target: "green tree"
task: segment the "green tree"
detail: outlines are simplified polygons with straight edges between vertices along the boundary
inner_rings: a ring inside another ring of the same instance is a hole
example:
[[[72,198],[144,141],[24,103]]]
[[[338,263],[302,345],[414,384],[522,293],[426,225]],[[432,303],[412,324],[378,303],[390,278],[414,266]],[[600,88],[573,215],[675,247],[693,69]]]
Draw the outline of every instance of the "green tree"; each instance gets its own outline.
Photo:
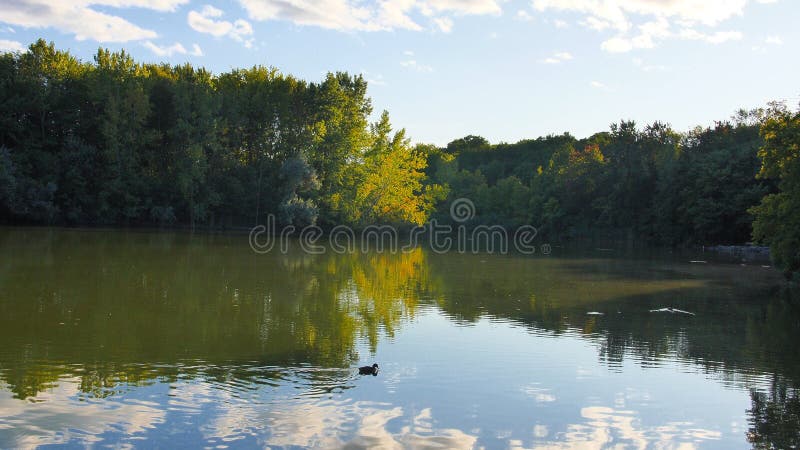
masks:
[[[779,192],[765,196],[759,205],[750,210],[755,218],[753,226],[753,238],[770,246],[772,256],[776,264],[787,272],[796,272],[800,270],[800,111],[792,112],[782,106],[774,105],[761,128],[764,144],[758,152],[762,165],[758,177],[779,180]]]

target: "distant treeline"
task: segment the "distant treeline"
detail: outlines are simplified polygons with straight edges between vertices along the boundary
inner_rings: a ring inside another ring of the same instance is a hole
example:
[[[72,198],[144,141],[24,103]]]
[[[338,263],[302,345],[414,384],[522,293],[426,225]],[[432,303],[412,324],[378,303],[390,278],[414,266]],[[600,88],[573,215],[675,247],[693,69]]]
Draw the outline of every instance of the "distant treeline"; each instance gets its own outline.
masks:
[[[83,62],[40,39],[25,52],[0,54],[0,213],[6,223],[144,226],[179,225],[216,228],[254,225],[274,213],[281,224],[309,225],[421,224],[432,218],[451,223],[449,204],[457,198],[470,198],[478,214],[467,225],[496,224],[511,228],[530,223],[554,240],[602,236],[660,245],[743,243],[754,239],[770,245],[777,263],[790,270],[800,269],[800,157],[800,114],[775,103],[766,109],[742,111],[712,127],[679,134],[661,121],[642,127],[626,120],[583,140],[567,134],[493,145],[477,135],[457,139],[443,148],[423,144],[411,145],[403,130],[393,132],[386,111],[377,123],[368,123],[372,110],[365,79],[344,73],[328,74],[323,81],[313,84],[262,66],[216,74],[187,65],[140,64],[125,53],[99,49],[92,63]]]
[[[800,270],[800,112],[792,112],[780,103],[772,103],[767,109],[741,110],[728,120],[718,122],[711,128],[697,128],[687,133],[678,133],[660,121],[639,129],[634,122],[623,121],[586,139],[576,139],[568,134],[521,141],[517,143],[491,145],[481,136],[469,136],[450,142],[445,148],[425,147],[429,156],[428,181],[447,187],[447,201],[433,214],[438,220],[448,221],[450,200],[469,198],[474,202],[478,213],[473,223],[500,224],[512,227],[533,223],[548,239],[603,238],[637,241],[649,245],[677,246],[756,242],[769,245],[776,263],[788,271]]]

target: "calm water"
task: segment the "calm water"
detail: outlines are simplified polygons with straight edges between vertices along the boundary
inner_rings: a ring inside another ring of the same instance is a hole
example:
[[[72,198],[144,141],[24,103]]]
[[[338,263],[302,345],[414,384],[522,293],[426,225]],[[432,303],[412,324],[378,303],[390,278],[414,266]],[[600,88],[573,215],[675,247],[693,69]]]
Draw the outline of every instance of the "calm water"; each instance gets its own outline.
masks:
[[[781,297],[773,269],[727,263],[689,264],[697,255],[624,257],[591,249],[582,256],[554,253],[549,256],[439,255],[420,250],[405,254],[306,255],[297,250],[258,256],[249,249],[246,236],[216,236],[162,233],[28,229],[0,229],[0,448],[57,444],[153,447],[279,447],[598,448],[616,446],[639,448],[747,448],[757,444],[787,448],[800,442],[800,349],[799,308]],[[380,363],[379,376],[357,376],[356,366]],[[662,307],[680,308],[696,315],[649,312]]]

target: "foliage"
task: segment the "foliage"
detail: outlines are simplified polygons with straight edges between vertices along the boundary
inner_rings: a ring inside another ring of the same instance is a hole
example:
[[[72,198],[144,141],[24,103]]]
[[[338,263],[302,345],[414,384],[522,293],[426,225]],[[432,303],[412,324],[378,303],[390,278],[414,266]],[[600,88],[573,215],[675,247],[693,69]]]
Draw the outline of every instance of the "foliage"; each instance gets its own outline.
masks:
[[[765,142],[758,153],[762,163],[758,177],[768,179],[775,179],[779,181],[779,192],[765,196],[759,205],[751,209],[755,217],[753,228],[753,236],[758,240],[770,246],[772,256],[778,266],[789,272],[800,272],[800,110],[793,113],[780,105],[773,105],[760,130]]]
[[[5,221],[78,225],[179,225],[219,227],[240,226],[263,222],[267,214],[276,214],[284,224],[361,224],[374,221],[424,223],[443,187],[427,184],[425,155],[412,149],[402,130],[392,135],[387,113],[375,127],[368,126],[372,110],[364,78],[343,73],[328,74],[322,82],[310,83],[281,73],[275,68],[257,66],[214,75],[200,67],[137,63],[126,53],[99,49],[92,63],[82,62],[40,39],[25,52],[0,54],[0,211]]]
[[[351,223],[364,224],[379,222],[384,223],[409,223],[421,225],[425,222],[436,201],[442,198],[442,187],[437,185],[424,186],[427,159],[425,154],[411,147],[403,129],[392,134],[388,113],[384,111],[380,120],[371,127],[371,144],[360,157],[362,164],[352,166],[347,176],[349,188],[341,198],[347,205],[345,216]]]
[[[585,139],[576,139],[568,134],[551,136],[509,144],[489,145],[483,137],[471,136],[456,140],[440,151],[429,151],[429,176],[433,182],[449,186],[448,199],[433,216],[447,221],[449,202],[464,196],[475,203],[477,214],[471,224],[496,223],[512,227],[527,223],[533,224],[551,240],[605,237],[615,239],[637,240],[645,244],[680,245],[746,242],[750,238],[752,217],[746,211],[775,189],[773,181],[754,178],[759,169],[757,151],[763,140],[759,135],[760,111],[740,113],[730,121],[720,122],[711,128],[700,128],[684,134],[677,133],[664,123],[656,122],[639,129],[634,122],[624,121],[612,125],[609,132],[598,133]]]

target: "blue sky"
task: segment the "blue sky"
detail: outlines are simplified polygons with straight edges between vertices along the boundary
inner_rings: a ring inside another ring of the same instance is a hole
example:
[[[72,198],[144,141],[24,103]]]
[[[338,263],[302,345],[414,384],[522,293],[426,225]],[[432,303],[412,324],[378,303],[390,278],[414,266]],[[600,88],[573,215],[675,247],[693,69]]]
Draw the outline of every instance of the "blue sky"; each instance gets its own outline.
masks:
[[[800,101],[800,3],[796,0],[247,0],[212,2],[191,0],[3,0],[0,4],[0,50],[21,50],[40,36],[88,61],[100,46],[126,50],[142,61],[188,62],[218,72],[262,63],[311,81],[320,80],[326,71],[362,72],[369,82],[376,114],[387,108],[396,127],[404,127],[413,141],[441,144],[468,134],[479,134],[496,143],[568,131],[580,138],[607,129],[610,123],[627,118],[642,124],[662,119],[681,132],[728,117],[741,107],[759,107],[771,100],[785,100],[793,107]]]

